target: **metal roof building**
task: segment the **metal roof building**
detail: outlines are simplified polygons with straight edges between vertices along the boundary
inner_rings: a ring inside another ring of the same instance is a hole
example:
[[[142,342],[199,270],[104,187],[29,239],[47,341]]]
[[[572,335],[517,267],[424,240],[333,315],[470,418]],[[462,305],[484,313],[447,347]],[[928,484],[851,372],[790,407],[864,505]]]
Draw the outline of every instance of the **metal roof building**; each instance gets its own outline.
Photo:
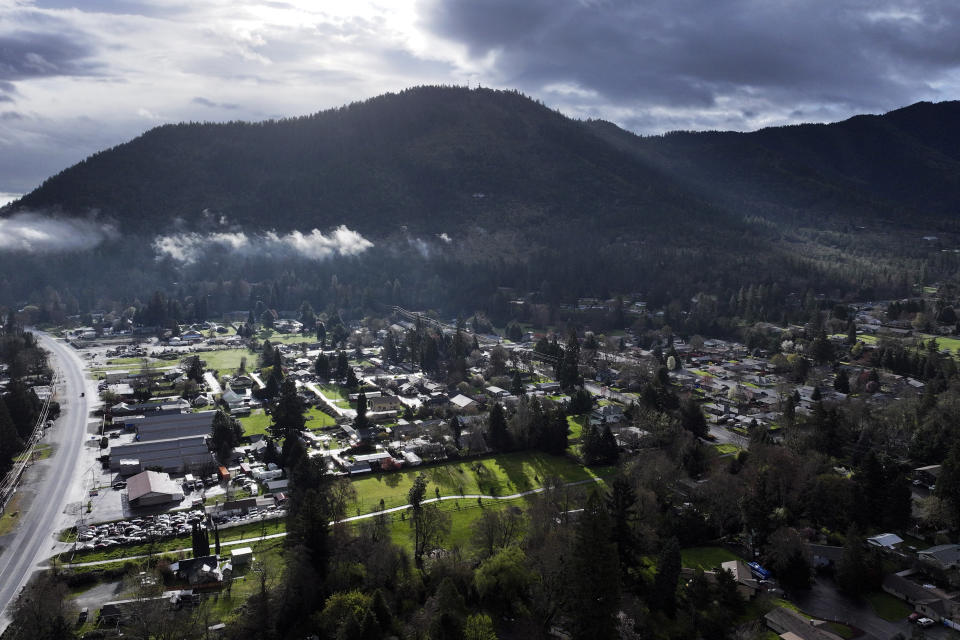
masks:
[[[141,441],[165,440],[186,437],[211,435],[212,424],[216,411],[210,410],[193,413],[168,413],[152,416],[148,415],[125,418],[124,422],[128,428],[136,428]]]
[[[110,469],[115,472],[121,470],[121,461],[139,460],[139,470],[157,468],[169,473],[201,472],[207,469],[215,469],[216,465],[213,457],[207,446],[205,436],[198,435],[189,437],[136,442],[112,447],[110,451]]]
[[[170,502],[178,502],[184,499],[184,494],[179,485],[172,480],[168,474],[151,471],[145,471],[129,478],[127,485],[128,497],[130,505],[136,507],[163,504]]]

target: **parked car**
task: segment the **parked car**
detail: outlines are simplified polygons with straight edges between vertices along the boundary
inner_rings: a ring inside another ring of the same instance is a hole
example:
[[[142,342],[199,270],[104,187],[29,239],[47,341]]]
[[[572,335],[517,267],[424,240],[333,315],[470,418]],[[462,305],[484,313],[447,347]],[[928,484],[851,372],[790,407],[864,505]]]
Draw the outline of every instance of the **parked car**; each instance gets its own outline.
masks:
[[[89,612],[87,607],[83,607],[79,613],[77,625],[81,625],[85,623],[88,617]]]
[[[124,481],[117,481],[111,486],[115,490],[120,490],[126,488],[126,484],[128,484]]]
[[[928,628],[934,625],[936,621],[926,617],[922,617],[917,620],[916,624],[923,628]]]

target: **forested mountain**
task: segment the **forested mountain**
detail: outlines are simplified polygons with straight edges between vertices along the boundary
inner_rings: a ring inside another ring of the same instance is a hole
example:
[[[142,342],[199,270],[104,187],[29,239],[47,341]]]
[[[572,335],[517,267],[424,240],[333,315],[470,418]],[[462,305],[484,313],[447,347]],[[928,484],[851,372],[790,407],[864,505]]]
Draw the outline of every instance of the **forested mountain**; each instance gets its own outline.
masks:
[[[874,222],[880,220],[909,225],[911,216],[921,216],[925,225],[937,218],[952,225],[960,204],[960,102],[946,102],[937,104],[920,103],[879,116],[863,115],[835,124],[812,124],[770,128],[750,133],[720,132],[679,132],[660,137],[640,138],[605,123],[591,123],[600,135],[689,186],[710,201],[753,214],[767,216],[798,216],[808,221]]]
[[[634,229],[683,216],[712,217],[728,213],[811,215],[900,217],[905,212],[938,216],[955,214],[960,200],[960,103],[920,103],[880,116],[858,116],[836,124],[777,127],[751,133],[703,132],[640,138],[607,123],[573,121],[517,93],[482,89],[421,87],[301,118],[257,123],[187,124],[161,126],[128,143],[97,154],[55,176],[9,209],[58,209],[75,215],[97,210],[119,221],[122,230],[153,230],[177,218],[194,219],[205,209],[226,215],[236,223],[280,230],[346,224],[365,233],[384,233],[384,226],[403,224],[419,230],[451,229],[476,224],[542,225],[595,221],[603,227]]]
[[[286,230],[346,224],[366,235],[384,235],[403,224],[413,231],[451,231],[476,225],[530,230],[559,222],[594,224],[609,230],[661,224],[667,220],[704,214],[709,208],[676,188],[668,178],[595,135],[591,129],[514,92],[423,87],[296,119],[256,123],[186,124],[161,126],[128,143],[97,154],[55,176],[20,201],[15,209],[59,209],[73,215],[95,210],[118,221],[123,231],[152,231],[178,218],[191,221],[206,209],[247,227]]]
[[[374,302],[463,310],[485,305],[500,287],[539,293],[541,301],[554,305],[580,296],[640,292],[653,304],[676,302],[683,309],[702,292],[725,303],[749,286],[766,286],[762,317],[776,318],[788,295],[826,294],[837,299],[906,296],[919,284],[957,278],[955,216],[960,190],[960,103],[918,104],[880,116],[859,116],[837,124],[781,127],[749,133],[683,133],[642,138],[603,121],[576,121],[516,92],[446,87],[420,87],[300,118],[254,123],[165,125],[70,167],[0,212],[75,218],[113,225],[92,251],[67,253],[0,253],[0,303],[71,297],[83,308],[189,283],[248,282],[289,289],[294,305],[305,299],[357,309]],[[169,234],[329,232],[342,224],[374,243],[364,254],[323,258],[256,250],[256,243],[231,253],[228,242],[210,245],[193,263],[158,249],[157,239]],[[919,240],[936,233],[936,243]],[[239,298],[223,304],[245,306]]]

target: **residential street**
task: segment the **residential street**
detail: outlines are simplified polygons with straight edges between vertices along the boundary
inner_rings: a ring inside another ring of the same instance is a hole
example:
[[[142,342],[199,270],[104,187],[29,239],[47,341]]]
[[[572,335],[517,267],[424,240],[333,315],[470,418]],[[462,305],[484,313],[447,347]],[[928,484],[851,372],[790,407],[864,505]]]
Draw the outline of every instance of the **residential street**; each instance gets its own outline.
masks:
[[[69,519],[63,514],[69,500],[82,500],[83,485],[78,480],[91,397],[96,387],[86,381],[84,375],[84,363],[72,348],[60,340],[39,332],[35,332],[43,347],[52,353],[50,366],[60,369],[64,378],[56,399],[61,403],[62,412],[54,427],[49,430],[43,441],[54,445],[55,451],[50,458],[27,471],[27,477],[39,473],[42,477],[38,480],[34,478],[36,496],[30,508],[23,510],[19,524],[14,534],[10,537],[0,560],[0,631],[8,625],[7,608],[38,565],[48,558],[56,544],[55,533]]]
[[[907,638],[920,629],[905,620],[896,622],[889,622],[876,615],[866,601],[855,601],[840,593],[833,582],[827,578],[818,578],[809,591],[792,593],[789,598],[805,612],[823,619],[847,623],[864,631],[866,635],[860,637],[866,640],[888,640],[900,632]],[[922,631],[927,639],[958,639],[960,635],[940,625]]]

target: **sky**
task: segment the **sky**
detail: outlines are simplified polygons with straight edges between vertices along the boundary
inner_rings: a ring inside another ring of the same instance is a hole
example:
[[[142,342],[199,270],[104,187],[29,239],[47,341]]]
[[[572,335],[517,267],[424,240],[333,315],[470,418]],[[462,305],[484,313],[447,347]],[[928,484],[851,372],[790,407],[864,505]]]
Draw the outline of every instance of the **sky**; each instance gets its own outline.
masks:
[[[130,139],[157,125],[186,121],[258,120],[302,115],[420,84],[448,84],[518,89],[573,117],[605,118],[640,134],[709,129],[752,130],[770,125],[841,120],[858,113],[880,113],[922,100],[939,101],[960,98],[960,3],[955,1],[805,0],[330,0],[256,2],[244,0],[0,0],[0,204],[91,154]]]

